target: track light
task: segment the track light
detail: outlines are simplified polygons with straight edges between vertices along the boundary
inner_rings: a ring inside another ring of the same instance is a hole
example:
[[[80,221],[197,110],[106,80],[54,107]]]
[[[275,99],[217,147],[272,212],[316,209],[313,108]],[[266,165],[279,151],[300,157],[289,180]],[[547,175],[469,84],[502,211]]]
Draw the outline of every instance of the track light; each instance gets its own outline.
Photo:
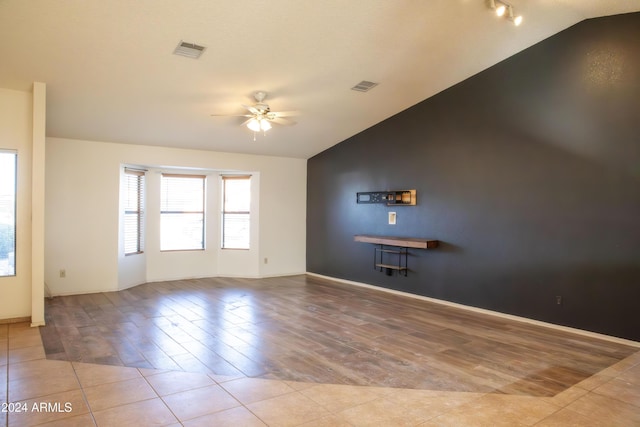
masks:
[[[514,15],[513,7],[511,6],[508,7],[509,12],[509,16],[508,14],[509,19],[513,22],[515,26],[519,26],[522,22],[523,21],[523,17],[521,15],[515,16]]]
[[[510,4],[500,0],[488,0],[489,7],[494,10],[497,16],[500,17],[506,16],[506,18],[513,22],[515,26],[520,26],[524,18],[520,15],[515,15],[513,6]]]

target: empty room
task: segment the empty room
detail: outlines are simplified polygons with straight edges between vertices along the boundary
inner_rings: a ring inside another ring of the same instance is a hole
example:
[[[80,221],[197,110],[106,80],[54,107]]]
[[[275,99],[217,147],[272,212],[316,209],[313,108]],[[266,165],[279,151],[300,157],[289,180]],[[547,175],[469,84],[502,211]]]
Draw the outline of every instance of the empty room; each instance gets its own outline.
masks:
[[[640,0],[547,0],[385,1],[187,0],[97,1],[0,0],[0,268],[0,426],[640,426],[640,135]]]

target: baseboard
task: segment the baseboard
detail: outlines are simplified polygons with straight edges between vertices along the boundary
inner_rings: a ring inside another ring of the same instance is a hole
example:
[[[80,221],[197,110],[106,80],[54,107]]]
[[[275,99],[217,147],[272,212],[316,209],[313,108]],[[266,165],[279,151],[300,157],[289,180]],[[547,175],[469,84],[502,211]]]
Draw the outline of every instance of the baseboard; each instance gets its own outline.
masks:
[[[3,319],[0,319],[0,324],[12,324],[17,323],[30,322],[32,317],[28,316],[26,317],[19,317]]]
[[[575,328],[555,324],[528,318],[470,306],[415,294],[386,288],[374,285],[344,279],[336,278],[315,273],[307,272],[307,275],[354,286],[362,287],[408,297],[422,300],[447,306],[460,309],[493,316],[520,322],[539,326],[571,333],[625,345],[640,348],[640,342]]]

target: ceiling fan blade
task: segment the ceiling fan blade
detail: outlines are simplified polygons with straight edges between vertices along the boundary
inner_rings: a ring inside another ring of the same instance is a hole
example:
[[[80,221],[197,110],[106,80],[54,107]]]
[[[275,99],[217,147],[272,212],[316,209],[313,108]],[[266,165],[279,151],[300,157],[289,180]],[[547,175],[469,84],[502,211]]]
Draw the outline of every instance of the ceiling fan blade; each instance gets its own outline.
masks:
[[[237,115],[231,114],[211,114],[212,117],[253,117],[253,115],[247,114],[235,114]]]
[[[289,125],[294,125],[297,123],[296,122],[289,119],[287,119],[279,117],[276,117],[268,120],[276,124],[288,126]]]
[[[288,117],[301,115],[299,111],[282,111],[280,112],[270,112],[273,114],[277,117]]]
[[[243,107],[253,114],[259,114],[259,112],[255,107],[242,104],[242,108]]]

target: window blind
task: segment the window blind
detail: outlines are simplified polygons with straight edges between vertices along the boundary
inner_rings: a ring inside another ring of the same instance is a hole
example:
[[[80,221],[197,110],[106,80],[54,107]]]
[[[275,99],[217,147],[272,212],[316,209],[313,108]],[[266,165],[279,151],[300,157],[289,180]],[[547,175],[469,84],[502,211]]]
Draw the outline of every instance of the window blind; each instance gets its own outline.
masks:
[[[145,175],[144,171],[125,169],[123,190],[124,194],[124,249],[125,255],[129,255],[143,252],[144,232],[144,201]]]
[[[197,175],[162,174],[161,183],[161,250],[196,250],[205,248],[205,208],[205,176]]]
[[[17,189],[16,185],[17,179],[17,153],[13,151],[0,150],[0,276],[16,276],[16,197]]]
[[[250,214],[251,194],[250,190],[251,184],[250,176],[246,175],[222,175],[223,198],[222,219],[222,248],[227,249],[250,249]]]

